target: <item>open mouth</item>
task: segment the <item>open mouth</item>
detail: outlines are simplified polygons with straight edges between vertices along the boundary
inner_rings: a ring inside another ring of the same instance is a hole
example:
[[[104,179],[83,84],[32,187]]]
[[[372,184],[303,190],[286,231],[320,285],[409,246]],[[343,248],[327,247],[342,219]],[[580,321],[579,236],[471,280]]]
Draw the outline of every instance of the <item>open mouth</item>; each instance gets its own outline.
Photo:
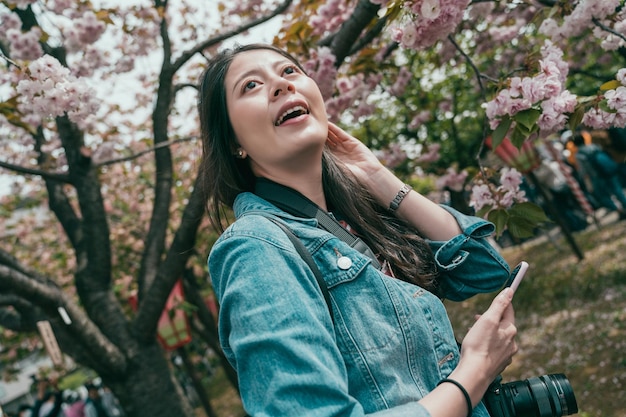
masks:
[[[288,120],[306,114],[310,113],[308,109],[301,105],[297,105],[287,110],[283,113],[280,116],[275,122],[275,126],[279,126]]]

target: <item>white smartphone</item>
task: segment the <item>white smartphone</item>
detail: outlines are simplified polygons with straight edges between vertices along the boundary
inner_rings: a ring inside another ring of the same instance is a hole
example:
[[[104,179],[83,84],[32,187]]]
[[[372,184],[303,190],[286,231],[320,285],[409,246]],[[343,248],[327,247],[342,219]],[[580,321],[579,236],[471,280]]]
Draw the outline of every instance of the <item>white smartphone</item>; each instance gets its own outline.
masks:
[[[513,273],[515,275],[510,287],[513,291],[515,293],[520,283],[524,277],[528,269],[529,265],[526,261],[522,261],[514,268]]]

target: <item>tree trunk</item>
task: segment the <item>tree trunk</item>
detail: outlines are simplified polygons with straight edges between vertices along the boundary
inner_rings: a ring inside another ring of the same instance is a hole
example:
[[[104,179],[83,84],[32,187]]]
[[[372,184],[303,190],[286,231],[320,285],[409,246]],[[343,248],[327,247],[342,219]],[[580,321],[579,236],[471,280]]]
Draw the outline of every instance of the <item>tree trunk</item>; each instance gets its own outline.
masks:
[[[110,388],[118,399],[128,417],[193,417],[195,414],[180,385],[174,377],[164,351],[158,344],[154,344],[139,347],[128,360],[128,366],[126,374],[121,378],[116,375],[108,375],[101,372],[102,382]]]

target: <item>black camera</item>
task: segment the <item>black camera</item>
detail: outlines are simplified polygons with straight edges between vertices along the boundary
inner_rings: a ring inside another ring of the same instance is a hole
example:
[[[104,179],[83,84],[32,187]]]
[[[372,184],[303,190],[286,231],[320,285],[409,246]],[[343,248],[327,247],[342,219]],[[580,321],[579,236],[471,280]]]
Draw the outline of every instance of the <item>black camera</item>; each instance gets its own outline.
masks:
[[[577,402],[571,386],[564,374],[549,374],[520,381],[515,381],[503,384],[500,376],[490,385],[483,399],[491,417],[557,417],[574,414],[578,412]]]

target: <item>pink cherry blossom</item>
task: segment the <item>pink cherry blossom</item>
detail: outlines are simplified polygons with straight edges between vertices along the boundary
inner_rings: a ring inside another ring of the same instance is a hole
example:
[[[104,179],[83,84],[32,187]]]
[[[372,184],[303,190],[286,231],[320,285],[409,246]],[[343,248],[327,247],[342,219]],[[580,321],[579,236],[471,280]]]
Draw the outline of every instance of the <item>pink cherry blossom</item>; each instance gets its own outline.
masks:
[[[316,81],[320,89],[325,100],[328,100],[333,94],[337,71],[335,67],[335,58],[329,47],[322,47],[318,49],[310,51],[310,59],[303,63],[303,67],[309,76]]]
[[[597,108],[592,108],[583,115],[582,123],[588,126],[592,127],[596,129],[606,129],[612,126],[615,119],[615,114],[607,112]]]
[[[439,0],[423,0],[419,10],[420,15],[425,19],[430,20],[434,20],[438,18],[441,13],[441,4]]]
[[[13,0],[12,3],[19,9],[24,10],[29,6],[37,2],[37,0]]]
[[[466,180],[468,176],[468,172],[466,170],[462,170],[459,174],[454,167],[451,167],[446,170],[446,174],[445,174],[437,179],[436,184],[437,188],[442,190],[447,188],[453,191],[459,192],[463,191]]]
[[[427,110],[423,110],[416,114],[410,122],[407,127],[412,130],[416,130],[419,126],[428,121],[431,120],[432,116],[431,112]]]
[[[387,168],[392,169],[398,166],[408,158],[406,152],[399,143],[392,143],[388,148],[384,150],[380,150],[375,152],[376,155]]]
[[[524,191],[519,188],[522,183],[522,174],[514,168],[505,167],[501,171],[500,176],[499,185],[480,183],[474,185],[472,189],[472,194],[470,198],[470,205],[477,211],[486,208],[494,209],[501,208],[505,209],[510,208],[513,204],[527,201]]]
[[[626,86],[626,68],[622,68],[617,72],[616,79],[624,86]]]
[[[395,83],[391,87],[390,91],[393,95],[397,96],[401,96],[403,95],[408,84],[411,79],[412,75],[410,71],[406,67],[402,67],[398,73]]]
[[[432,143],[434,144],[429,144],[426,152],[421,154],[417,159],[417,162],[434,162],[440,159],[441,156],[439,150],[440,152],[441,145],[438,143]]]
[[[407,19],[401,20],[395,27],[393,33],[393,38],[405,48],[420,50],[431,46],[443,39],[455,29],[461,21],[465,10],[469,4],[469,0],[405,0],[404,2]]]
[[[41,36],[41,30],[37,27],[33,27],[32,29],[24,33],[18,29],[10,29],[5,33],[10,46],[10,54],[14,59],[27,60],[35,60],[43,55],[43,50],[39,43],[39,39]]]
[[[501,175],[500,180],[502,188],[507,191],[514,191],[518,190],[522,182],[522,174],[514,168],[505,167],[501,171]]]
[[[472,193],[470,199],[470,206],[474,208],[476,211],[480,211],[483,207],[488,206],[495,204],[491,191],[488,185],[484,184],[472,186]]]
[[[24,78],[16,85],[16,91],[20,94],[18,107],[24,115],[32,114],[39,116],[32,120],[44,119],[48,117],[56,117],[65,114],[81,128],[87,129],[92,127],[94,115],[98,108],[94,90],[86,84],[84,80],[75,77],[53,57],[48,54],[29,64],[30,78]]]
[[[606,100],[608,107],[614,110],[617,110],[626,106],[626,87],[621,86],[613,90],[609,90],[605,92],[604,96]]]

